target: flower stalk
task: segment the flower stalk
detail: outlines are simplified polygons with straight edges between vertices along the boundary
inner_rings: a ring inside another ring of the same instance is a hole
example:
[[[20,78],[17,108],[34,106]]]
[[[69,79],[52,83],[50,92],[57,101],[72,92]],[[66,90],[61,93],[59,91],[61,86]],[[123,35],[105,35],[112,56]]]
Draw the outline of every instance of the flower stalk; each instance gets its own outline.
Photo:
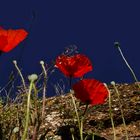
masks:
[[[78,123],[79,130],[80,134],[80,140],[83,140],[83,133],[81,129],[81,127],[82,129],[80,120],[79,116],[76,105],[73,95],[71,94],[72,101],[74,106],[75,111]]]
[[[27,97],[27,104],[26,117],[25,126],[23,136],[22,135],[22,140],[25,140],[27,136],[27,134],[29,122],[30,108],[30,102],[31,92],[33,88],[34,82],[37,78],[37,75],[36,74],[32,74],[32,75],[28,77],[28,78],[30,82],[29,91]]]
[[[80,140],[83,140],[83,124],[85,117],[86,114],[88,110],[88,105],[89,105],[87,102],[86,107],[82,116],[81,115],[81,119],[80,119],[77,109],[75,101],[73,96],[71,93],[72,100],[74,107],[76,115],[78,121],[78,125],[80,134]]]
[[[122,58],[130,71],[133,77],[139,88],[140,88],[140,86],[138,82],[139,82],[133,70],[127,61],[123,54],[122,50],[121,50],[119,42],[115,42],[114,44],[116,48],[117,47],[122,57]]]
[[[109,95],[109,112],[111,121],[112,129],[113,127],[114,140],[117,140],[116,136],[116,132],[113,119],[112,109],[111,106],[112,106],[111,99],[111,93],[106,84],[104,82],[104,84],[106,87],[108,91]]]
[[[22,74],[20,69],[19,68],[17,64],[17,61],[15,59],[13,62],[21,78],[23,85],[24,89],[26,92],[27,94],[27,90],[26,86],[25,81]]]
[[[113,85],[113,87],[117,95],[119,103],[120,111],[121,111],[121,115],[124,127],[126,135],[126,140],[128,140],[128,134],[125,121],[123,112],[122,105],[120,98],[120,95],[118,90],[116,86],[114,80],[113,82],[112,80],[111,85]]]
[[[47,77],[47,73],[44,65],[44,61],[40,61],[41,66],[42,66],[44,77],[44,81],[43,94],[43,100],[42,113],[42,122],[44,119],[45,113],[45,109],[46,95],[46,85]]]

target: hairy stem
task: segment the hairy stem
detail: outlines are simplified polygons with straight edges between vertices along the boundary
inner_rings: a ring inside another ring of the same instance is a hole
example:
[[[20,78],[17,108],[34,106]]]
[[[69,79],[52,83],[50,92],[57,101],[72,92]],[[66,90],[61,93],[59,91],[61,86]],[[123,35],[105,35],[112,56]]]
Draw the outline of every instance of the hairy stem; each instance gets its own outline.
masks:
[[[127,61],[123,54],[122,50],[121,50],[119,42],[115,42],[115,45],[118,49],[122,57],[122,58],[130,71],[134,79],[137,83],[137,84],[140,89],[140,86],[138,82],[138,80],[133,70]]]
[[[25,140],[27,135],[28,128],[29,120],[30,106],[30,99],[31,93],[33,86],[34,82],[32,81],[31,80],[30,84],[28,96],[27,101],[27,105],[26,118],[24,132],[22,138],[22,140]]]
[[[119,103],[121,114],[122,119],[125,131],[126,135],[126,140],[128,140],[128,134],[125,121],[123,112],[122,105],[120,98],[120,95],[118,90],[116,86],[115,87],[115,82],[113,80],[111,83],[113,86],[117,95]]]
[[[112,106],[111,99],[111,93],[106,84],[104,84],[106,87],[108,91],[109,95],[109,112],[112,126],[114,136],[114,140],[117,140],[116,136],[116,132],[113,119],[112,109],[111,106]]]
[[[43,100],[42,113],[42,122],[44,119],[45,113],[45,109],[46,95],[46,86],[47,88],[46,84],[47,78],[47,73],[45,68],[44,63],[43,61],[40,61],[40,63],[42,67],[44,75],[44,81],[43,94]]]

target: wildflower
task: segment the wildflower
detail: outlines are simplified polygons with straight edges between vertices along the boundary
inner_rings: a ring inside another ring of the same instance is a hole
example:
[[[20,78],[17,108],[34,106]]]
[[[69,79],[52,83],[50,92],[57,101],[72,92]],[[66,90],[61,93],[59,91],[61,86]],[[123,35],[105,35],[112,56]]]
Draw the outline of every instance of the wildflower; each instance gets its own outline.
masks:
[[[73,85],[73,87],[72,87],[75,93],[76,98],[80,99],[83,102],[88,103],[94,105],[103,104],[108,95],[108,91],[104,85],[104,84],[99,81],[98,81],[94,79],[84,79],[82,80],[81,80]]]
[[[8,52],[10,51],[17,46],[20,42],[24,40],[28,34],[24,29],[17,29],[13,30],[15,29],[10,29],[6,30],[1,27],[0,28],[0,51],[3,52]]]
[[[86,73],[92,70],[93,69],[92,66],[91,62],[88,57],[84,56],[86,55],[79,54],[75,54],[77,55],[68,56],[64,55],[58,56],[58,58],[56,60],[55,67],[56,67],[61,70],[63,74],[68,77],[72,77],[76,78],[81,77]]]

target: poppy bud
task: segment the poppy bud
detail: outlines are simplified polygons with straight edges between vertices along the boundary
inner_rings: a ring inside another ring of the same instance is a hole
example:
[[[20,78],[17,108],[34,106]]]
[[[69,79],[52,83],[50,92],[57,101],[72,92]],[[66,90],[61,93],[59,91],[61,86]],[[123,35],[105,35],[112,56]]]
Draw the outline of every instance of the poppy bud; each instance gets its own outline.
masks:
[[[37,81],[38,76],[35,74],[30,75],[28,77],[29,81],[34,82],[36,79]]]
[[[116,47],[120,47],[120,46],[119,42],[114,42],[114,46]]]

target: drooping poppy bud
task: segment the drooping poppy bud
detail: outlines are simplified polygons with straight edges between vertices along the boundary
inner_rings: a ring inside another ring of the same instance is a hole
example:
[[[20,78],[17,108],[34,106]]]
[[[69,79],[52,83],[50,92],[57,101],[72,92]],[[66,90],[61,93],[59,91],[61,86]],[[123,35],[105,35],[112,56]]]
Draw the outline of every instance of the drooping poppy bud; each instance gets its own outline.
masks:
[[[88,103],[92,105],[104,104],[102,103],[104,103],[106,98],[107,98],[109,93],[108,92],[108,91],[104,85],[104,84],[98,81],[99,80],[91,79],[84,79],[82,80],[81,80],[73,85],[72,88],[74,91],[76,98],[80,99],[83,102]]]
[[[8,52],[10,51],[17,46],[20,42],[24,40],[28,34],[24,29],[17,29],[13,30],[15,29],[10,29],[6,30],[1,27],[0,28],[0,51],[3,52]]]
[[[76,54],[76,55],[69,56],[63,55],[58,56],[58,59],[57,57],[55,65],[65,76],[70,77],[76,78],[81,77],[86,73],[92,70],[93,69],[92,64],[88,57],[84,55],[80,54]]]

